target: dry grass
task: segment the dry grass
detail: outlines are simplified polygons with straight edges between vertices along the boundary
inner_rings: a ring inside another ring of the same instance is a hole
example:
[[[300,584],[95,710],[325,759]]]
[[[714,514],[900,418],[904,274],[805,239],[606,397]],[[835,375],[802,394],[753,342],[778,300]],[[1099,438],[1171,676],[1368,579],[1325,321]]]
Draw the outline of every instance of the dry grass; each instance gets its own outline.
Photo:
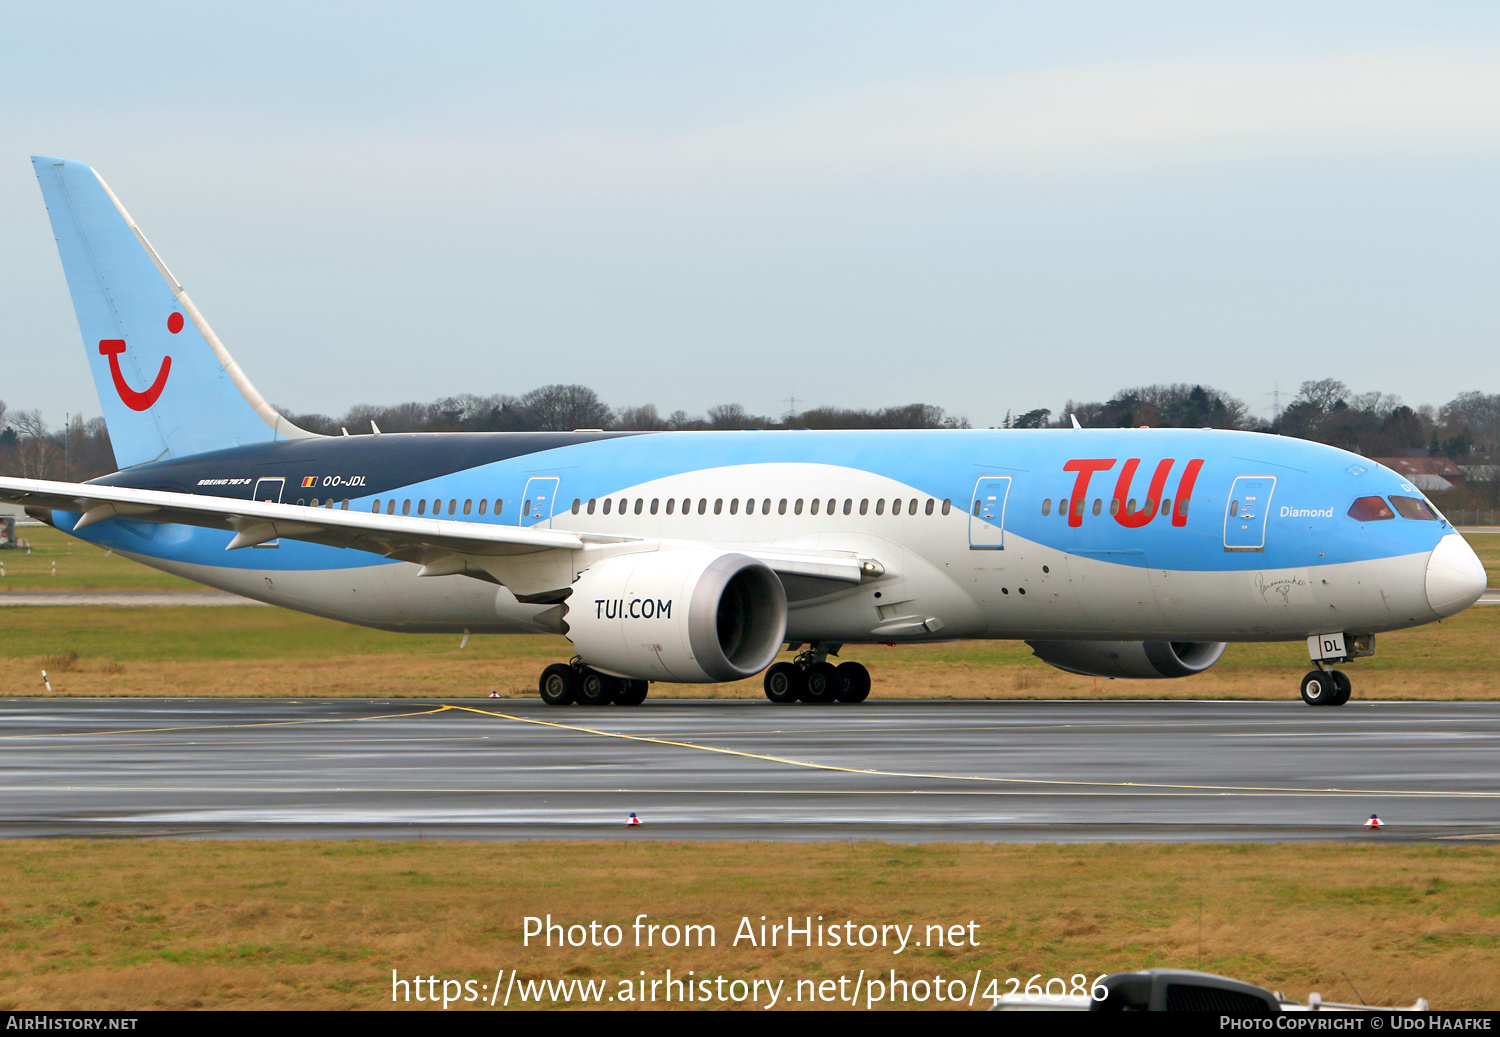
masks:
[[[541,668],[573,654],[564,638],[545,636],[477,636],[462,650],[455,635],[405,635],[372,631],[274,608],[131,608],[79,607],[6,610],[0,648],[0,694],[42,694],[41,669],[48,669],[55,694],[74,696],[399,697],[447,698],[486,697],[492,689],[508,697],[531,697]],[[960,642],[927,646],[849,646],[840,658],[861,660],[873,671],[875,698],[928,699],[1172,698],[1285,700],[1296,696],[1298,679],[1309,668],[1303,644],[1232,644],[1219,664],[1205,675],[1174,681],[1097,680],[1064,673],[1037,661],[1020,642]],[[1378,655],[1348,666],[1359,700],[1500,700],[1500,606],[1478,606],[1444,623],[1380,636]],[[759,679],[719,685],[653,685],[655,697],[761,698]]]
[[[11,842],[0,846],[7,886],[0,898],[0,1008],[390,1008],[390,971],[490,982],[498,968],[518,969],[523,977],[606,978],[687,971],[755,978],[820,978],[893,968],[915,975],[1052,976],[1162,966],[1203,967],[1303,997],[1315,989],[1330,998],[1402,1005],[1425,995],[1436,1008],[1492,1008],[1499,1004],[1500,850],[1488,847],[1366,846],[1087,846],[650,843],[623,832],[621,841],[594,843]],[[728,946],[742,915],[882,923],[980,923],[978,948],[910,950],[900,957],[875,949],[757,949]],[[567,949],[521,946],[521,919],[550,912],[560,921],[629,923],[640,912],[659,922],[715,924],[718,947],[687,950]]]

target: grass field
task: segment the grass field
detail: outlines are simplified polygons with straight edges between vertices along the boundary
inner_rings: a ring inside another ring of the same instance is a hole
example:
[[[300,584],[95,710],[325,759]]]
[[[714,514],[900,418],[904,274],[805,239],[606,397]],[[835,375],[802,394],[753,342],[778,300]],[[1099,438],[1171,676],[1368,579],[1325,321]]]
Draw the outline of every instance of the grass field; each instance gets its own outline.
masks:
[[[1500,849],[1474,846],[1092,846],[638,843],[632,837],[605,843],[10,842],[0,845],[6,888],[0,895],[0,1008],[390,1008],[391,972],[490,983],[501,968],[535,979],[617,979],[673,973],[768,979],[825,979],[898,970],[902,976],[999,977],[1064,976],[1167,966],[1222,972],[1302,998],[1315,989],[1329,999],[1398,1005],[1426,996],[1435,1008],[1491,1008],[1499,1001]],[[730,946],[742,916],[758,927],[761,915],[903,925],[978,923],[978,946],[889,950]],[[522,918],[551,913],[557,921],[618,923],[627,935],[619,949],[522,947]],[[629,923],[642,912],[658,923],[715,925],[716,947],[635,949]]]
[[[548,663],[571,657],[571,645],[561,636],[476,636],[462,650],[457,635],[411,635],[374,631],[275,608],[143,608],[87,606],[7,609],[0,613],[0,694],[43,694],[41,671],[46,668],[55,694],[78,696],[467,697],[534,695],[537,676]],[[1176,681],[1097,680],[1068,674],[1039,662],[1021,642],[977,641],[925,646],[849,646],[839,658],[863,661],[873,671],[873,696],[888,698],[1292,698],[1308,665],[1303,643],[1231,645],[1220,663],[1206,674]],[[1442,623],[1379,636],[1378,654],[1348,666],[1358,699],[1500,699],[1500,607],[1480,606]],[[31,529],[35,548],[30,558],[7,551],[5,586],[19,590],[149,589],[191,591],[195,586],[44,529]],[[728,685],[653,686],[653,697],[762,697],[759,678]],[[1487,566],[1500,559],[1500,535],[1479,535]]]

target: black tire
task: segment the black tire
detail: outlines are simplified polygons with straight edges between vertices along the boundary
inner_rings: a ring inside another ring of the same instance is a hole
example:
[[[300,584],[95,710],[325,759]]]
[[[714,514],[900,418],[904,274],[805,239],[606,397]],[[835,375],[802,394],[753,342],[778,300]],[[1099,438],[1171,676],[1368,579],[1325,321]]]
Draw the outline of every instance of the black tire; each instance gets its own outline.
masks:
[[[632,679],[622,681],[623,688],[615,694],[613,701],[616,705],[627,706],[637,706],[646,700],[649,690],[649,683],[644,680]]]
[[[804,672],[804,688],[801,700],[806,703],[823,704],[836,702],[844,686],[844,682],[836,666],[825,661],[808,666]]]
[[[577,690],[577,675],[571,666],[564,664],[551,664],[543,671],[539,680],[539,693],[544,703],[551,706],[561,706],[570,704],[575,701]]]
[[[867,698],[871,689],[871,677],[866,667],[856,662],[844,662],[837,667],[837,672],[843,680],[843,687],[838,696],[838,700],[843,703],[859,703]]]
[[[1337,688],[1331,673],[1322,671],[1312,671],[1304,676],[1301,685],[1301,695],[1304,702],[1310,706],[1326,706],[1332,704],[1337,695]]]
[[[586,706],[601,706],[610,704],[615,698],[617,687],[619,683],[618,679],[591,669],[585,669],[578,682],[576,697],[578,704]]]
[[[766,696],[772,703],[783,704],[794,703],[801,698],[804,686],[802,670],[790,662],[778,662],[773,664],[765,671],[763,683]]]
[[[1333,678],[1335,689],[1335,695],[1329,706],[1342,706],[1348,702],[1352,693],[1352,683],[1349,677],[1341,671],[1334,670],[1328,674]]]

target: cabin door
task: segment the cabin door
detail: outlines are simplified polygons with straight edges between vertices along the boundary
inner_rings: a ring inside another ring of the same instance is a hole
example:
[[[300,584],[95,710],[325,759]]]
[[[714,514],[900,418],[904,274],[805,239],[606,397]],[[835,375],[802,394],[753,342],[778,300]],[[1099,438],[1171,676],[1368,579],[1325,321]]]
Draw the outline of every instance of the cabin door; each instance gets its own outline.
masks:
[[[1266,524],[1276,481],[1276,476],[1240,476],[1234,481],[1226,508],[1224,531],[1224,549],[1228,551],[1259,552],[1264,550]]]
[[[979,479],[976,484],[970,510],[969,527],[970,546],[972,550],[1002,550],[1004,546],[1004,521],[1006,504],[1012,479],[1008,476],[998,477],[988,476]]]

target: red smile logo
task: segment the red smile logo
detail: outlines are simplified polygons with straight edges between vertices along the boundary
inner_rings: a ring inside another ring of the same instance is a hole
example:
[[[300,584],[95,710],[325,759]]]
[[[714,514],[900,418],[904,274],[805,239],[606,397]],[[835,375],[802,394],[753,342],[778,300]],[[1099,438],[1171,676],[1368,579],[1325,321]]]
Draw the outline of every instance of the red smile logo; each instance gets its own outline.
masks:
[[[161,395],[169,375],[172,360],[170,356],[164,357],[155,380],[146,390],[139,392],[131,388],[125,379],[119,363],[119,355],[127,349],[127,343],[121,339],[106,339],[99,342],[99,353],[108,357],[113,381],[120,398],[132,410],[143,411],[152,406]],[[167,320],[168,330],[175,335],[185,324],[181,313],[173,312]]]

